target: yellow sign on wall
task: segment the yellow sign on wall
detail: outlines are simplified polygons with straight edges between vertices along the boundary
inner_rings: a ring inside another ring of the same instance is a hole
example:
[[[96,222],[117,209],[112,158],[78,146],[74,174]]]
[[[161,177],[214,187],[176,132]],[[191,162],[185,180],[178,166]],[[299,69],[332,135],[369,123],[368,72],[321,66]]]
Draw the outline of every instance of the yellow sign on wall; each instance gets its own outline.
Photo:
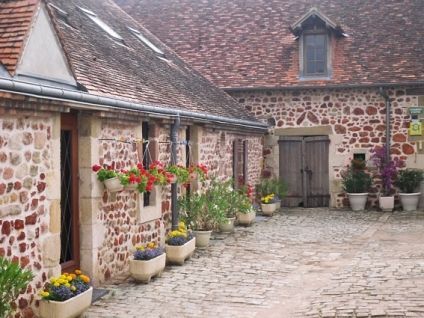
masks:
[[[412,136],[421,136],[422,134],[422,122],[418,120],[414,120],[410,123],[409,130],[409,135]]]

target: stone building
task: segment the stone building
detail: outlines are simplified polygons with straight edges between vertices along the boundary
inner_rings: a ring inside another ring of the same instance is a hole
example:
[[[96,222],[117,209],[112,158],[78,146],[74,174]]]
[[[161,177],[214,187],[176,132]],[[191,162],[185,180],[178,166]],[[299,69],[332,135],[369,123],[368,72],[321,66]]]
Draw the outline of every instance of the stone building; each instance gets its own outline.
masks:
[[[409,112],[410,107],[424,106],[424,54],[422,14],[424,3],[418,0],[397,1],[393,0],[362,1],[326,0],[236,0],[232,1],[220,0],[205,1],[175,0],[117,0],[121,7],[147,26],[165,43],[171,47],[193,67],[236,99],[253,115],[274,127],[264,145],[265,175],[278,175],[289,181],[289,196],[284,204],[295,206],[341,206],[347,201],[341,190],[340,172],[354,157],[369,159],[371,149],[386,142],[386,95],[391,105],[390,138],[392,155],[406,161],[408,167],[424,167],[423,135],[408,136],[408,127],[412,119]],[[420,115],[423,120],[423,108],[417,108]]]
[[[262,137],[268,127],[250,115],[233,99],[183,62],[176,54],[111,1],[81,0],[23,0],[9,1],[0,1],[0,256],[9,258],[34,271],[35,278],[17,304],[19,311],[16,316],[32,317],[37,310],[37,293],[50,276],[79,267],[91,276],[95,285],[126,273],[128,269],[128,258],[134,245],[151,241],[161,243],[170,224],[170,188],[156,188],[147,199],[138,193],[125,191],[113,194],[107,192],[90,169],[96,163],[114,165],[116,169],[128,168],[142,161],[158,159],[168,164],[170,158],[170,127],[180,118],[178,161],[183,164],[200,162],[208,165],[211,176],[244,178],[244,182],[257,183],[262,171]]]

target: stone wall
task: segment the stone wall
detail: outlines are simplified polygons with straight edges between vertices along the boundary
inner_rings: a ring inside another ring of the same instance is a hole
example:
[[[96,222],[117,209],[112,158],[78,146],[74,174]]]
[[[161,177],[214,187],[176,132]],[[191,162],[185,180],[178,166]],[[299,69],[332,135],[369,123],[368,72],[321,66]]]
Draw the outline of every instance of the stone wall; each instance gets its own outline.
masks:
[[[37,310],[37,294],[49,277],[60,273],[60,188],[60,113],[7,111],[2,110],[0,124],[0,255],[12,259],[34,272],[35,278],[24,295],[17,302],[18,312],[16,317],[32,317]],[[79,213],[80,230],[80,265],[82,270],[91,276],[95,285],[111,279],[128,275],[128,260],[135,245],[153,241],[163,245],[166,232],[170,229],[170,185],[159,192],[158,216],[145,222],[141,221],[146,208],[142,207],[142,196],[135,192],[124,191],[112,194],[105,190],[103,184],[98,181],[91,168],[96,163],[112,165],[117,169],[130,168],[143,158],[141,144],[124,142],[130,140],[136,141],[142,139],[141,119],[129,121],[104,118],[81,112],[78,116]],[[236,138],[249,140],[249,183],[258,183],[262,167],[262,140],[260,136],[246,136],[227,131],[193,126],[191,132],[191,160],[209,165],[212,176],[223,178],[232,176],[232,142]],[[169,124],[158,124],[155,129],[155,150],[160,161],[166,163],[170,162]],[[185,145],[178,145],[178,162],[183,163],[186,156]],[[186,127],[182,127],[178,137],[184,141]]]
[[[16,316],[31,317],[33,312],[31,306],[35,306],[36,300],[35,292],[40,289],[49,276],[60,272],[59,262],[60,252],[60,207],[59,203],[60,193],[60,175],[58,175],[59,141],[59,124],[58,117],[50,113],[37,113],[14,111],[2,111],[0,118],[0,256],[5,257],[19,263],[24,268],[31,270],[34,274],[35,278],[28,287],[26,295],[22,295],[18,298],[17,306],[22,312]]]
[[[283,135],[329,135],[330,141],[330,163],[329,161],[331,201],[331,206],[342,206],[346,200],[344,195],[341,191],[340,170],[348,164],[353,157],[353,153],[364,152],[369,160],[371,148],[385,143],[385,101],[378,93],[378,88],[352,88],[350,89],[321,89],[258,91],[240,92],[230,93],[249,111],[258,118],[271,124],[274,128],[266,139],[264,149],[264,172],[265,176],[278,175],[278,138]],[[392,119],[391,123],[392,139],[392,152],[393,156],[407,161],[408,166],[424,168],[424,160],[423,155],[417,155],[415,142],[408,142],[407,129],[409,121],[408,107],[417,106],[419,97],[405,95],[405,88],[397,87],[388,90],[392,105]]]
[[[199,161],[207,165],[210,170],[210,176],[224,179],[233,177],[233,143],[235,139],[247,140],[248,144],[248,174],[247,179],[248,183],[254,185],[258,183],[261,175],[263,162],[262,155],[262,136],[249,136],[237,134],[230,132],[217,132],[210,129],[204,129],[201,134],[199,152]]]

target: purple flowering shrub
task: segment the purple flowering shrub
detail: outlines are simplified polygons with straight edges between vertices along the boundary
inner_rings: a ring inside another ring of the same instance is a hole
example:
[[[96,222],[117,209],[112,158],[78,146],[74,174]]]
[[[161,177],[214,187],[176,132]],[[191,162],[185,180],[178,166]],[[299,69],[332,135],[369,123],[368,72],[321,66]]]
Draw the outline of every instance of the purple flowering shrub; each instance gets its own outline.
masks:
[[[371,151],[373,154],[371,157],[371,159],[377,167],[379,176],[381,179],[383,184],[385,195],[390,195],[393,188],[393,185],[397,177],[398,171],[400,167],[401,169],[404,165],[403,161],[398,158],[386,160],[386,146],[382,147],[376,147]]]

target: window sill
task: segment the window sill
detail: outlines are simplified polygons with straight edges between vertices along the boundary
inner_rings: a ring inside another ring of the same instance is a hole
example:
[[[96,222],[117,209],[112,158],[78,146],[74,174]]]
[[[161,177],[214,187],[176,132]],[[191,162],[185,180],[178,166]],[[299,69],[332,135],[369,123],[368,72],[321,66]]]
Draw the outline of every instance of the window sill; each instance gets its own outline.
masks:
[[[331,77],[327,76],[302,76],[298,79],[301,81],[315,81],[319,80],[330,81],[331,79]]]
[[[139,195],[138,202],[138,209],[137,207],[138,212],[137,221],[140,223],[144,223],[159,219],[161,218],[162,214],[162,192],[160,186],[155,186],[155,189],[151,192],[150,201],[152,203],[148,206],[143,206],[144,198],[143,194]]]

